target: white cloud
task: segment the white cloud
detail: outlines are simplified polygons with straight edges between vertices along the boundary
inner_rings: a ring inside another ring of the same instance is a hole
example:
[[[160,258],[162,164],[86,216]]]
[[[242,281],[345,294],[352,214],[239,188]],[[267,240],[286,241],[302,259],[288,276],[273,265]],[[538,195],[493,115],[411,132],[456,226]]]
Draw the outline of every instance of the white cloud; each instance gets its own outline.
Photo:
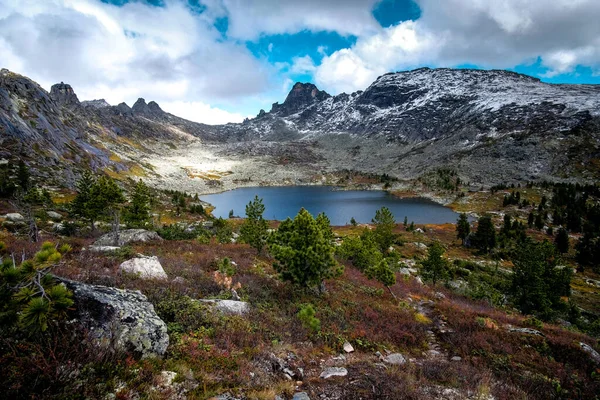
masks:
[[[141,2],[132,2],[119,7],[92,0],[0,0],[0,62],[2,66],[31,77],[47,89],[58,81],[68,82],[74,87],[80,99],[105,98],[114,104],[125,100],[131,105],[139,96],[160,103],[178,100],[188,102],[210,103],[216,100],[222,103],[239,101],[241,97],[258,95],[272,86],[269,77],[270,67],[254,57],[245,46],[232,41],[224,40],[209,18],[195,14],[180,0],[168,0],[165,7],[153,7]]]
[[[225,7],[229,20],[228,36],[246,40],[254,40],[265,34],[297,33],[303,30],[322,31],[335,31],[342,35],[363,35],[368,32],[377,30],[379,25],[372,15],[372,8],[381,0],[346,0],[342,2],[338,0],[256,0],[252,1],[244,0],[222,0],[220,7]]]
[[[488,68],[509,68],[541,59],[542,66],[548,68],[547,76],[573,72],[577,65],[589,66],[595,71],[600,70],[600,1],[594,0],[502,0],[496,1],[474,0],[416,0],[421,8],[421,17],[415,21],[405,21],[397,25],[360,36],[351,48],[339,50],[325,57],[314,73],[317,83],[333,93],[363,89],[381,74],[400,69],[408,69],[424,65],[443,66],[455,66],[466,63]]]
[[[292,60],[292,64],[289,70],[291,73],[300,74],[304,74],[313,73],[316,69],[315,63],[310,56],[307,55],[302,57],[294,57]]]
[[[163,102],[160,107],[165,111],[166,111],[183,118],[193,121],[212,125],[219,124],[223,124],[231,122],[241,122],[246,118],[251,116],[236,113],[232,113],[222,109],[217,108],[205,103],[197,102],[171,101],[173,102]]]

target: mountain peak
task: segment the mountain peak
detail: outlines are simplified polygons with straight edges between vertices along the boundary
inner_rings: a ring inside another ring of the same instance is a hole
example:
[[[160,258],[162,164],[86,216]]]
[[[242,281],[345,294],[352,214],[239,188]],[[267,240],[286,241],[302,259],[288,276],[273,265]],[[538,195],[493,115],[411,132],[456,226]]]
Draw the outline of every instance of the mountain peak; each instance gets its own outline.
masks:
[[[50,92],[50,98],[56,103],[60,105],[66,106],[70,106],[79,105],[80,103],[71,85],[60,82],[60,83],[53,85]]]
[[[283,116],[291,115],[314,103],[319,102],[331,97],[327,92],[320,90],[312,83],[308,83],[296,82],[286,98],[283,104],[274,103],[271,112],[276,112]]]
[[[98,109],[108,107],[110,107],[110,104],[104,99],[96,99],[94,100],[89,100],[83,101],[82,100],[81,105],[85,107],[92,107]]]

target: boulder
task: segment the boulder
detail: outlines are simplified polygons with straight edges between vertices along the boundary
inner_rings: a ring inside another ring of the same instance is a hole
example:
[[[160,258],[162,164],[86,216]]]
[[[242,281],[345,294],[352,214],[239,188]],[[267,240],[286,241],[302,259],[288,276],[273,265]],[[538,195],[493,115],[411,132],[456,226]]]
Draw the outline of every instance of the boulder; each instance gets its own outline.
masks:
[[[219,311],[224,314],[241,315],[245,314],[250,310],[249,303],[242,301],[229,300],[209,299],[201,299],[200,302],[211,305],[214,309]]]
[[[15,223],[23,223],[25,222],[25,218],[19,213],[9,213],[5,215],[5,219],[8,221]]]
[[[537,330],[529,328],[522,328],[509,326],[508,329],[509,332],[515,332],[519,333],[528,334],[539,336],[544,336],[544,334]]]
[[[120,247],[114,246],[102,246],[92,245],[88,247],[88,251],[104,253],[107,253],[114,252],[120,249]]]
[[[156,232],[144,230],[145,229],[127,229],[119,232],[119,239],[117,245],[122,246],[135,242],[145,242],[155,240],[163,240]],[[99,246],[113,246],[115,245],[113,232],[106,234],[97,239],[94,245]]]
[[[343,350],[347,353],[355,352],[353,347],[349,342],[345,342],[343,345]]]
[[[294,394],[292,400],[310,400],[310,398],[306,392],[299,392]]]
[[[600,354],[593,348],[585,343],[581,342],[580,341],[580,346],[584,352],[586,352],[590,357],[596,364],[600,365]]]
[[[146,257],[148,256],[138,255],[137,257],[122,263],[119,268],[119,272],[124,273],[133,274],[138,276],[143,279],[167,279],[168,277],[158,259],[156,256]]]
[[[325,379],[336,376],[340,376],[342,377],[347,375],[348,373],[347,369],[342,367],[330,367],[326,369],[320,374],[320,378]]]
[[[157,315],[153,306],[141,292],[87,284],[61,279],[73,293],[75,312],[75,321],[85,329],[97,345],[119,351],[132,352],[144,358],[164,355],[169,344],[169,338],[166,325]]]
[[[383,362],[394,365],[402,365],[406,363],[406,360],[402,354],[398,353],[392,353],[383,358]]]
[[[64,217],[60,214],[54,211],[49,211],[48,210],[47,215],[51,220],[57,221],[61,221],[63,218]]]

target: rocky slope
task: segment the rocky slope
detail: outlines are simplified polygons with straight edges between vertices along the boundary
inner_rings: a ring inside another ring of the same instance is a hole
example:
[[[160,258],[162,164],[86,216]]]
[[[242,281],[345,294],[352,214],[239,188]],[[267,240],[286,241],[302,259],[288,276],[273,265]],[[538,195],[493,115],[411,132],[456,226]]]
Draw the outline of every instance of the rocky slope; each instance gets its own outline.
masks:
[[[300,169],[304,179],[318,173],[348,169],[379,174],[385,172],[401,178],[412,179],[442,167],[456,170],[464,182],[485,186],[500,182],[546,179],[597,180],[600,174],[600,85],[553,85],[514,72],[423,68],[417,70],[383,75],[364,91],[332,96],[309,83],[296,83],[283,103],[275,103],[269,112],[261,110],[257,117],[238,124],[212,126],[191,122],[163,111],[157,103],[140,99],[131,107],[124,103],[111,107],[104,99],[80,102],[71,86],[63,83],[54,85],[49,93],[27,78],[5,70],[0,73],[0,133],[2,137],[2,156],[36,154],[29,161],[42,169],[57,168],[65,171],[60,177],[72,182],[72,171],[87,165],[121,174],[137,168],[137,174],[154,176],[161,185],[169,186],[171,175],[165,177],[153,167],[176,162],[175,169],[186,169],[200,157],[195,151],[211,152],[208,158],[218,160],[220,164],[257,165],[243,170],[260,171],[267,165],[289,169],[295,177]],[[257,176],[236,176],[235,171],[227,179],[234,181],[256,181]],[[179,142],[185,151],[173,153]],[[214,170],[212,163],[205,172]]]
[[[27,77],[2,69],[0,73],[0,158],[24,158],[36,174],[54,184],[72,184],[79,170],[90,167],[96,170],[106,170],[116,174],[123,173],[133,170],[142,175],[151,170],[143,163],[144,156],[154,152],[166,144],[210,138],[214,131],[213,127],[184,120],[165,112],[154,102],[146,103],[144,99],[139,99],[132,109],[124,103],[114,107],[102,100],[80,102],[71,86],[62,82],[52,86],[49,93]]]

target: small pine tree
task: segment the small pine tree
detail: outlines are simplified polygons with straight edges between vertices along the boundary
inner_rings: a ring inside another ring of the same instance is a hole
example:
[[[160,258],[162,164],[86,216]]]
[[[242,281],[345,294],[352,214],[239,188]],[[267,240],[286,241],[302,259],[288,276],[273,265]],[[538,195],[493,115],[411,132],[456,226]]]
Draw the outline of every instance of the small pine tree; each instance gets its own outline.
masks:
[[[28,191],[30,187],[30,173],[28,168],[24,161],[21,158],[18,163],[17,170],[17,183],[23,191]]]
[[[350,224],[353,226],[357,226],[357,222],[353,216],[350,221]]]
[[[71,209],[73,213],[88,221],[93,232],[95,228],[95,222],[102,216],[118,211],[120,204],[124,202],[124,197],[121,189],[114,180],[107,176],[103,176],[95,180],[89,171],[86,171],[76,185],[77,191],[76,197],[71,204]]]
[[[566,304],[561,300],[561,296],[570,296],[570,283],[573,271],[569,268],[557,268],[559,260],[553,245],[548,242],[536,243],[529,240],[522,243],[517,250],[513,260],[514,267],[513,269],[511,291],[514,297],[514,302],[521,312],[528,314],[534,313],[544,319],[550,319],[557,309],[566,308]]]
[[[96,181],[90,171],[86,170],[76,184],[76,197],[71,203],[71,212],[82,219],[87,220],[90,224],[92,230],[94,230],[94,223],[97,216],[87,207],[91,200],[91,191]]]
[[[129,205],[125,207],[123,217],[128,226],[139,228],[144,227],[150,220],[150,194],[148,186],[140,179],[136,184],[132,193]]]
[[[490,216],[481,216],[478,221],[478,226],[474,238],[475,246],[481,250],[487,253],[496,246],[496,232],[492,220]]]
[[[395,220],[393,215],[390,210],[386,207],[382,207],[381,209],[377,210],[375,216],[372,221],[375,225],[374,235],[381,251],[385,253],[394,241],[393,229],[395,225]]]
[[[392,292],[391,288],[396,282],[396,277],[394,273],[391,269],[388,263],[388,260],[384,258],[377,263],[366,269],[365,274],[370,279],[374,279],[382,283],[388,290],[394,298],[396,298],[395,294]]]
[[[13,331],[17,329],[32,334],[40,334],[47,330],[51,322],[65,316],[68,309],[73,305],[72,294],[66,287],[56,282],[48,272],[54,267],[64,254],[71,250],[68,245],[64,245],[59,248],[50,242],[45,242],[40,249],[31,260],[26,260],[17,266],[12,258],[7,258],[0,265],[0,331]]]
[[[340,275],[342,271],[341,267],[334,261],[334,246],[328,235],[307,210],[302,208],[293,221],[289,218],[281,223],[278,230],[270,237],[270,250],[273,256],[277,261],[274,265],[275,270],[280,274],[281,278],[303,287],[319,286],[324,279],[335,277]]]
[[[565,228],[561,227],[559,230],[555,239],[555,245],[558,251],[563,254],[568,252],[569,250],[569,237],[567,232]]]
[[[461,239],[463,246],[465,243],[465,239],[469,236],[470,232],[470,225],[466,214],[462,213],[461,213],[457,222],[456,229],[457,234],[457,238]]]
[[[249,202],[246,206],[246,218],[240,229],[240,240],[248,244],[255,249],[261,255],[267,241],[268,231],[268,225],[266,220],[264,220],[263,215],[265,208],[262,199],[255,196],[254,200]]]
[[[428,249],[428,255],[426,259],[421,262],[423,276],[426,280],[430,280],[435,285],[437,281],[447,279],[449,270],[449,265],[447,260],[443,258],[444,250],[443,246],[438,242],[434,242]]]

